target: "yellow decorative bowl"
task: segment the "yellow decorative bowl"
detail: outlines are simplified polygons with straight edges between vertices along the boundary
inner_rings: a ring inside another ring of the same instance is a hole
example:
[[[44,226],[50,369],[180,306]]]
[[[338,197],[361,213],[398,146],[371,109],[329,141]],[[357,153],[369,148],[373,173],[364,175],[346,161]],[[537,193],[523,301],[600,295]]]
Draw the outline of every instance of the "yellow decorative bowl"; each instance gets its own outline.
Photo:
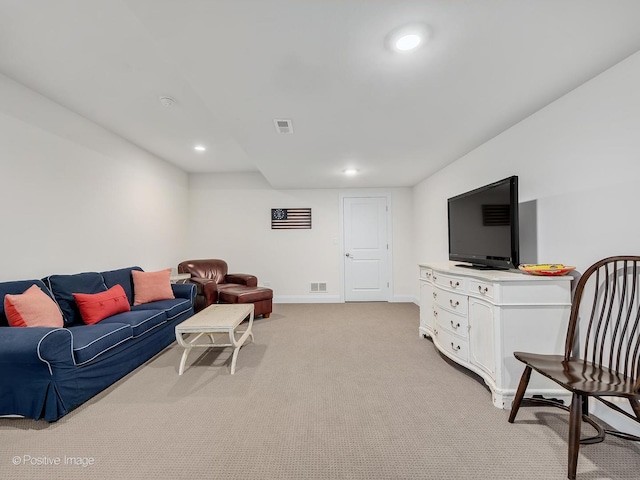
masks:
[[[561,264],[521,264],[518,268],[523,271],[529,274],[535,275],[548,276],[553,276],[564,275],[576,268],[575,266],[568,266]]]

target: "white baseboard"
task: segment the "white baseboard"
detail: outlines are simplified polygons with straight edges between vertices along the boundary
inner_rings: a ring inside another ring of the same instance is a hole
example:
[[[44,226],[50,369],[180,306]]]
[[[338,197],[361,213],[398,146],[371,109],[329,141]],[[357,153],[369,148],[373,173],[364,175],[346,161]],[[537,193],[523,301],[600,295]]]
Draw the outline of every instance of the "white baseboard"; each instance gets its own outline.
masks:
[[[396,303],[410,303],[419,304],[419,300],[415,296],[409,295],[394,295],[391,301],[391,302]]]
[[[312,294],[308,295],[289,295],[273,296],[273,303],[340,303],[344,303],[344,301],[340,295],[324,294]],[[392,303],[410,303],[419,304],[418,300],[415,296],[407,295],[396,295],[389,301]]]
[[[273,299],[273,303],[333,303],[342,303],[339,295],[317,294],[311,294],[309,295],[296,295],[274,296]]]
[[[607,423],[616,429],[633,435],[640,436],[640,426],[635,422],[628,419],[616,411],[609,408],[600,402],[591,400],[589,408],[590,413]],[[609,397],[608,400],[616,404],[626,411],[633,414],[628,402],[626,399]]]

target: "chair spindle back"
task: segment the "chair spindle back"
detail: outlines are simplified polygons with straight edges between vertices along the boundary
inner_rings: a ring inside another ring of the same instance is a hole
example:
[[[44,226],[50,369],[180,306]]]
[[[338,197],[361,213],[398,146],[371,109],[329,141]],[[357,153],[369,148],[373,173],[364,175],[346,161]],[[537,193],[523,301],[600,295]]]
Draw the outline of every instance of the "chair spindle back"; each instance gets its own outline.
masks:
[[[635,382],[635,390],[640,392],[640,383],[638,379],[640,366],[640,256],[617,256],[604,259],[589,268],[580,278],[575,293],[565,347],[565,359],[578,358],[614,373],[623,375]]]

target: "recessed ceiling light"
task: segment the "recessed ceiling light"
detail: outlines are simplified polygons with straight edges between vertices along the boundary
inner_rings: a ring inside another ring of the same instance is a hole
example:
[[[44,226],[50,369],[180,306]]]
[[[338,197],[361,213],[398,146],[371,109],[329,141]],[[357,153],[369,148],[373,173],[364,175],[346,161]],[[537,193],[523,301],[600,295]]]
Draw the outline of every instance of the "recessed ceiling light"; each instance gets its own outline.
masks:
[[[194,145],[194,150],[199,151],[197,152],[202,152],[206,151],[206,147],[202,145],[196,145],[195,147]]]
[[[408,34],[401,37],[396,40],[395,45],[396,49],[403,51],[410,50],[415,48],[421,43],[422,39],[419,35],[415,34]]]
[[[343,169],[343,173],[348,176],[353,176],[357,174],[358,173],[358,169],[352,168],[348,168],[344,170]]]
[[[411,24],[399,28],[393,31],[387,36],[386,41],[388,48],[394,51],[403,52],[407,52],[415,49],[426,42],[428,38],[428,27],[423,24]]]

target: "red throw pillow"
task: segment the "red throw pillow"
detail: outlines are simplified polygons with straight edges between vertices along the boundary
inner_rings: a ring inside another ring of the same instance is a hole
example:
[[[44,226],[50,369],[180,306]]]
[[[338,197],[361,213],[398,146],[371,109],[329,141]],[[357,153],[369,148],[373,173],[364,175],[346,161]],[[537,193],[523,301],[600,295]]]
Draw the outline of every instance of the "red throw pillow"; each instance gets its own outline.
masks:
[[[118,284],[106,291],[94,294],[89,294],[73,293],[73,296],[79,309],[82,319],[85,324],[90,325],[97,323],[107,317],[130,310],[130,306],[125,292],[122,286]]]
[[[4,302],[5,314],[8,320],[10,326],[19,327],[63,327],[63,319],[59,308],[52,298],[42,291],[38,286],[34,284],[23,293],[14,295],[10,294],[5,295]]]
[[[167,269],[155,272],[144,272],[136,270],[132,270],[132,275],[134,287],[134,306],[155,301],[175,298],[173,292],[170,281],[171,269]]]

